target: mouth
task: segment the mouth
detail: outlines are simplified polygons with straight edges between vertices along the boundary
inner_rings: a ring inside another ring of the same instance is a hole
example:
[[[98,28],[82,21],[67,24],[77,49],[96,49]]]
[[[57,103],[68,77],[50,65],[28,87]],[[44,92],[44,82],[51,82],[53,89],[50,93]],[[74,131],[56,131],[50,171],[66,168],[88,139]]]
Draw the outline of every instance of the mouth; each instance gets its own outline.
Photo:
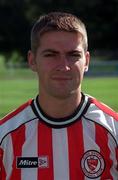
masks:
[[[63,81],[67,81],[72,80],[72,77],[66,76],[53,76],[52,79],[54,80]]]

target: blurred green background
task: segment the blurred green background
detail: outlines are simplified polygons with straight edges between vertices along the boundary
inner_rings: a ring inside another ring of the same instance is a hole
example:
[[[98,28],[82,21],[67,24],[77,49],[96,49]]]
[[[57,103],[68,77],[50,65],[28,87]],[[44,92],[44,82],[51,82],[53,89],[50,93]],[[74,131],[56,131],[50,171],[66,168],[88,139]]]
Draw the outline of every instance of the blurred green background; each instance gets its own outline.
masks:
[[[19,68],[15,69],[11,68],[8,69],[4,66],[2,58],[0,58],[0,108],[0,118],[2,117],[26,101],[31,98],[35,98],[37,94],[38,90],[37,78],[36,76],[30,69],[26,68]],[[115,110],[118,111],[118,77],[85,77],[82,88],[84,93],[90,94],[90,95],[95,97],[104,103],[105,103]]]
[[[81,18],[85,22],[87,29],[89,41],[89,48],[91,55],[91,64],[89,72],[86,75],[82,87],[84,92],[91,95],[96,97],[101,101],[105,103],[118,112],[118,44],[117,46],[118,38],[117,34],[118,20],[118,0],[113,0],[109,1],[105,0],[91,0],[87,1],[83,0],[20,0],[1,0],[0,3],[0,117],[2,117],[6,114],[11,111],[18,106],[26,101],[30,98],[34,98],[37,94],[37,78],[35,74],[28,68],[27,63],[27,52],[30,48],[30,31],[36,19],[41,15],[47,13],[51,11],[63,11],[72,13]]]

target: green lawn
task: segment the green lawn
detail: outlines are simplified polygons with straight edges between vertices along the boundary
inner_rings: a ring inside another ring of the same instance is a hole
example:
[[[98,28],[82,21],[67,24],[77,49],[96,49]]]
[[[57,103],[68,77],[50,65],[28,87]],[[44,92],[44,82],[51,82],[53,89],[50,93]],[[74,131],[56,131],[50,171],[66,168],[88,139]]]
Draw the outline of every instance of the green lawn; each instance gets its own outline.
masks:
[[[24,69],[9,69],[5,68],[4,63],[2,58],[0,58],[0,118],[2,117],[9,112],[26,101],[30,98],[33,98],[37,93],[37,86],[36,75],[31,70],[23,68]]]
[[[14,79],[0,79],[0,117],[4,116],[4,115],[12,110],[29,99],[35,97],[37,94],[37,85],[36,78],[28,79],[22,79],[18,78],[18,79],[14,77]],[[114,110],[118,111],[118,78],[85,78],[83,85],[83,91],[86,93],[96,97],[97,98],[101,101],[112,107]]]
[[[35,79],[11,79],[7,80],[0,80],[1,81],[0,86],[0,117],[4,116],[4,115],[18,106],[26,101],[30,98],[33,98],[37,93],[37,84]]]
[[[111,78],[110,77],[108,78],[85,78],[83,85],[83,89],[86,93],[91,95],[92,96],[96,97],[96,98],[104,103],[106,103],[108,105],[116,111],[118,112],[118,76],[116,79],[115,77]]]
[[[4,68],[2,63],[0,61],[0,117],[2,117],[9,112],[23,103],[29,99],[35,97],[37,94],[37,79],[35,75],[28,69],[12,69],[12,70]],[[118,111],[118,78],[85,78],[83,84],[82,88],[84,92],[93,96],[105,103],[115,110]]]

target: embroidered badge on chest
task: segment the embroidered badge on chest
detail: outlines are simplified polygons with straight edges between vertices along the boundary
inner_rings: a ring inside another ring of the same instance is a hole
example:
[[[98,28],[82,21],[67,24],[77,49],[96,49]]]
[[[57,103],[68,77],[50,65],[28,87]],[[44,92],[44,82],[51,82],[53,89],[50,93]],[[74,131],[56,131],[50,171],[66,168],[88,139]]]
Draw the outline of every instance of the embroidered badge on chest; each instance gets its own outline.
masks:
[[[103,172],[105,168],[105,162],[101,154],[98,152],[94,150],[90,150],[85,153],[84,154],[81,160],[81,167],[85,175],[86,176],[93,179],[99,177]]]
[[[49,163],[48,156],[41,156],[39,157],[17,157],[16,162],[17,169],[18,168],[48,168],[49,167]]]

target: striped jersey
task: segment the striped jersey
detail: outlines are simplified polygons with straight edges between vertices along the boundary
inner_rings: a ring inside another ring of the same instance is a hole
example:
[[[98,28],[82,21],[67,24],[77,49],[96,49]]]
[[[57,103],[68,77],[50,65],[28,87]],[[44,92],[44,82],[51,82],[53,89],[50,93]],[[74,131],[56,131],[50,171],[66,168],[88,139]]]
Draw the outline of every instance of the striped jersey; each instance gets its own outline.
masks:
[[[88,180],[92,179],[99,180],[118,180],[118,114],[111,110],[111,109],[94,98],[83,94],[81,102],[75,112],[70,116],[63,118],[57,119],[50,117],[43,112],[38,102],[38,98],[30,100],[3,118],[0,122],[0,180],[70,180]]]

